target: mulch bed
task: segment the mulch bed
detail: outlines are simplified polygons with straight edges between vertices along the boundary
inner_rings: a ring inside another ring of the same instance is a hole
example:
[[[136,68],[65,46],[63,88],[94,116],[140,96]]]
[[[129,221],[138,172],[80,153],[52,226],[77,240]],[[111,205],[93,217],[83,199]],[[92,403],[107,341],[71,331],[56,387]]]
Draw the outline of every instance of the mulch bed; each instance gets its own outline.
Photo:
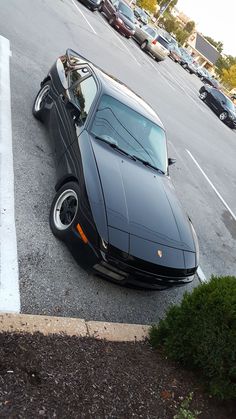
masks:
[[[199,418],[224,419],[236,418],[236,411],[234,403],[222,404],[206,395],[195,377],[189,371],[184,371],[168,360],[159,352],[151,348],[147,342],[141,343],[119,343],[100,341],[89,338],[83,338],[54,335],[44,336],[39,333],[33,335],[27,334],[0,333],[0,418],[95,418],[149,418],[172,419],[179,410],[181,402],[193,391],[193,399],[189,409],[201,411]]]

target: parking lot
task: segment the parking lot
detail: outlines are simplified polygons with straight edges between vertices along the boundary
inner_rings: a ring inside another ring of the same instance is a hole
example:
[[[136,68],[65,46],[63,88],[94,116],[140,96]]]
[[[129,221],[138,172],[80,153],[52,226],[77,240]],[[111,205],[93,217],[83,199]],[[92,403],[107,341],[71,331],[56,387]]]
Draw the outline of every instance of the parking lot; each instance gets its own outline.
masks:
[[[169,156],[177,159],[177,163],[170,168],[170,174],[183,207],[193,222],[199,239],[200,251],[200,267],[199,274],[202,279],[207,279],[212,275],[236,274],[236,198],[235,189],[236,133],[221,122],[217,117],[198,97],[198,90],[202,84],[199,79],[168,58],[163,62],[158,63],[140,49],[134,40],[124,38],[109,26],[104,16],[97,12],[92,12],[75,0],[39,0],[35,2],[28,0],[1,2],[0,34],[10,41],[12,56],[10,61],[15,199],[15,214],[19,268],[21,311],[27,313],[78,317],[86,319],[148,324],[159,319],[170,304],[180,301],[185,290],[190,290],[200,282],[198,276],[188,287],[161,292],[140,290],[121,287],[88,273],[71,254],[64,244],[55,239],[50,230],[48,220],[50,206],[54,195],[55,177],[54,159],[47,131],[31,114],[32,104],[40,83],[57,57],[63,54],[69,46],[121,80],[147,101],[159,115],[167,131]]]

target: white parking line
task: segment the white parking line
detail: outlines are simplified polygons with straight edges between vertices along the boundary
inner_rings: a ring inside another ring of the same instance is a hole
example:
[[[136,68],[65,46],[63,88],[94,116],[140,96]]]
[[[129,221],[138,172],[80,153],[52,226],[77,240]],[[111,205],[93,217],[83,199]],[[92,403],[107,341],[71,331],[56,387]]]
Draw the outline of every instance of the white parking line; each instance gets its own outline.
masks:
[[[149,64],[153,65],[152,66],[156,71],[161,78],[174,90],[175,90],[174,86],[168,81],[156,67],[151,61],[151,58],[148,59]]]
[[[73,3],[76,8],[82,16],[86,22],[92,30],[94,33],[95,34],[97,34],[93,27],[88,20],[84,14],[80,9],[77,4],[76,4],[74,0],[72,0]]]
[[[189,150],[186,149],[187,152],[192,159],[203,175],[210,185],[214,191],[225,207],[229,212],[235,221],[236,221],[236,216],[225,201],[214,185],[203,170],[198,163]]]
[[[0,126],[0,311],[7,312],[20,312],[20,299],[18,273],[17,246],[16,237],[14,206],[14,180],[13,163],[12,140],[11,111],[10,74],[10,66],[9,59],[11,55],[9,39],[0,36]]]

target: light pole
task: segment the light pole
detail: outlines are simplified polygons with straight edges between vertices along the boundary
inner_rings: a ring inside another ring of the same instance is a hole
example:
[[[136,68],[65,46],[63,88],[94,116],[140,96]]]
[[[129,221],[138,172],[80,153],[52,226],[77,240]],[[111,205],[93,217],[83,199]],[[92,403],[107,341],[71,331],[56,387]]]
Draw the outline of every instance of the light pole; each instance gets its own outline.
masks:
[[[160,13],[156,21],[156,24],[158,22],[160,18],[164,13],[167,9],[173,0],[169,0],[167,4],[166,4],[164,8]]]

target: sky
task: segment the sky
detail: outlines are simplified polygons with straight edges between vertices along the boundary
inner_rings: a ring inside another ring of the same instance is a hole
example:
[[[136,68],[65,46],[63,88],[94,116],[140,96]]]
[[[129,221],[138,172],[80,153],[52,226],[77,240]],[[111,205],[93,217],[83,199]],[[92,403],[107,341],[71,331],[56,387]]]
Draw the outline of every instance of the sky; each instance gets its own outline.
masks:
[[[236,0],[178,0],[177,7],[179,10],[183,12],[189,17],[195,21],[198,30],[206,36],[210,36],[217,41],[222,41],[224,45],[224,53],[236,56]]]

